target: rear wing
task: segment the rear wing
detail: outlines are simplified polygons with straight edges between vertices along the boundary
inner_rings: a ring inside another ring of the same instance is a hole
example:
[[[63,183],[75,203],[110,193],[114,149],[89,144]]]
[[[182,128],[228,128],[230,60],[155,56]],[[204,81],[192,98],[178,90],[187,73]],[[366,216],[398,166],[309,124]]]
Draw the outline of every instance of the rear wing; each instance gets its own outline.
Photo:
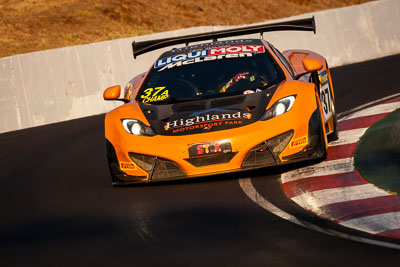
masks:
[[[258,33],[261,35],[265,32],[294,30],[299,31],[312,31],[316,34],[316,31],[314,16],[310,18],[267,24],[237,28],[233,29],[210,32],[174,37],[144,41],[137,42],[133,41],[132,44],[133,54],[134,58],[142,54],[158,49],[177,44],[184,44],[188,45],[189,43],[207,40],[216,40],[219,38],[224,38],[234,36]]]

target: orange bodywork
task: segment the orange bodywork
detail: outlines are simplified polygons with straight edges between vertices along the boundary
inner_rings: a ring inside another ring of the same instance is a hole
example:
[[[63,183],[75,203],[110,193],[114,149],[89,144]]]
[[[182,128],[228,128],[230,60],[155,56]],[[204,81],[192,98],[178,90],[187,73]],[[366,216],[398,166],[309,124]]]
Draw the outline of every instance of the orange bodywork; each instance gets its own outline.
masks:
[[[260,121],[243,127],[227,130],[205,133],[181,136],[165,136],[157,135],[152,137],[142,136],[137,136],[127,133],[120,122],[120,118],[129,117],[134,117],[149,125],[135,102],[127,104],[107,114],[105,121],[105,136],[114,145],[119,162],[132,162],[127,152],[136,152],[136,153],[156,155],[160,157],[168,159],[177,163],[188,176],[194,176],[240,170],[244,158],[250,149],[256,145],[268,139],[292,129],[294,129],[294,134],[292,140],[299,139],[308,135],[308,121],[303,118],[310,118],[312,113],[316,110],[315,91],[312,84],[306,83],[288,82],[285,86],[275,93],[274,98],[271,102],[270,105],[279,99],[288,95],[297,94],[295,103],[290,111],[278,117],[265,121]],[[183,159],[189,158],[188,151],[188,145],[196,143],[206,142],[211,140],[216,141],[225,139],[230,139],[232,144],[232,152],[239,152],[229,163],[212,165],[201,167],[195,167]],[[308,144],[307,143],[292,148],[289,146],[281,153],[280,158],[299,152]],[[136,176],[146,176],[148,180],[148,173],[136,166],[136,168],[128,169],[123,170],[126,174]]]
[[[278,100],[288,96],[296,95],[295,102],[289,111],[276,117],[263,121],[258,121],[241,127],[204,133],[176,136],[157,135],[153,136],[139,136],[128,133],[124,128],[121,122],[122,118],[133,118],[139,120],[149,127],[150,125],[135,99],[141,82],[146,76],[142,74],[133,80],[135,84],[126,88],[124,98],[132,100],[108,113],[105,118],[105,137],[113,146],[122,172],[129,176],[143,177],[136,182],[145,182],[149,180],[150,174],[140,167],[131,158],[128,153],[132,152],[140,154],[157,156],[171,161],[178,165],[186,174],[186,178],[227,172],[240,171],[244,160],[249,151],[258,144],[289,131],[293,131],[293,135],[287,145],[279,155],[280,163],[286,163],[291,161],[290,156],[302,153],[309,143],[309,121],[312,115],[318,108],[316,98],[320,103],[320,98],[313,83],[306,81],[307,77],[303,79],[293,80],[280,61],[276,59],[285,73],[286,79],[278,87],[266,109],[267,110]],[[197,167],[188,162],[189,154],[188,148],[191,144],[222,140],[229,140],[232,146],[232,152],[237,153],[229,162]],[[318,73],[327,72],[331,96],[334,96],[329,70],[324,57],[309,51],[287,51],[283,52],[296,74],[306,72],[302,63],[303,58],[319,60],[323,68]],[[324,121],[324,130],[325,136],[334,130],[333,118],[329,118]],[[322,109],[320,113],[323,118]]]
[[[104,99],[107,100],[113,100],[117,99],[120,95],[120,91],[121,87],[118,85],[111,87],[104,91],[103,96]]]
[[[324,57],[314,52],[305,50],[287,50],[282,53],[287,59],[290,63],[294,70],[295,74],[299,74],[306,71],[302,62],[304,58],[305,59],[311,59],[316,60],[322,64],[322,68],[319,73],[326,71],[327,75],[327,81],[329,84],[328,89],[329,87],[329,91],[332,101],[332,109],[334,109],[335,98],[330,71],[327,62]],[[334,117],[332,116],[325,120],[326,125],[325,130],[327,134],[333,133],[334,129]]]

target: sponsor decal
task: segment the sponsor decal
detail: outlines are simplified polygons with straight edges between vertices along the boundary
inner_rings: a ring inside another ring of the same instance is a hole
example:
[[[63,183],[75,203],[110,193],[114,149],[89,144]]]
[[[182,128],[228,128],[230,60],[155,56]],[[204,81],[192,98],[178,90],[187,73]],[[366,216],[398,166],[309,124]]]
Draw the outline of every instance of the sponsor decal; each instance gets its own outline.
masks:
[[[136,170],[137,168],[135,163],[131,162],[120,162],[120,169],[123,170]]]
[[[230,58],[247,57],[251,57],[254,55],[251,53],[240,53],[238,54],[234,54],[211,56],[207,56],[203,58],[190,59],[190,60],[175,62],[176,63],[171,63],[159,69],[158,72],[160,72],[166,69],[170,69],[175,67],[179,67],[183,65],[187,65],[195,63],[217,60],[225,58]]]
[[[168,65],[168,69],[173,67],[190,64],[206,61],[220,59],[224,58],[239,57],[240,54],[252,55],[252,53],[260,53],[265,52],[264,45],[240,45],[238,46],[219,47],[203,50],[193,51],[172,56],[160,59],[155,62],[154,67],[155,69],[162,68],[160,71],[164,70]]]
[[[327,72],[325,69],[324,71],[319,74],[319,79],[321,83],[320,95],[320,99],[323,113],[324,120],[326,121],[331,117],[333,113],[332,108],[332,97],[330,91],[330,87]]]
[[[225,153],[232,152],[232,149],[230,140],[223,140],[221,141],[216,141],[201,143],[199,143],[188,145],[189,155],[189,157],[195,157],[209,155]]]
[[[326,69],[325,71],[324,71],[320,73],[319,74],[319,79],[321,83],[322,84],[328,81],[328,77]]]
[[[145,89],[140,97],[141,98],[143,103],[150,103],[164,100],[168,98],[169,97],[169,93],[167,89],[165,89],[165,85],[161,87],[149,88]]]
[[[180,133],[192,130],[201,129],[209,130],[214,127],[227,128],[230,126],[235,126],[242,125],[244,120],[249,120],[252,118],[252,114],[248,112],[234,111],[228,111],[224,113],[217,112],[219,113],[211,112],[214,110],[210,110],[202,115],[191,114],[194,116],[187,118],[183,119],[175,120],[168,122],[164,125],[164,131],[172,131],[172,133]]]
[[[320,90],[320,98],[323,114],[325,122],[326,121],[331,117],[333,113],[332,109],[332,105],[331,103],[332,101],[328,82],[327,82],[323,84]]]
[[[204,50],[208,49],[215,48],[238,45],[245,45],[250,44],[248,45],[253,45],[255,44],[252,40],[246,39],[243,39],[239,40],[233,40],[219,41],[211,43],[205,43],[189,46],[191,47],[183,47],[174,49],[174,51],[179,51],[186,52],[196,50]]]
[[[291,141],[290,144],[290,148],[293,148],[303,146],[308,144],[308,137],[306,136],[299,138]]]

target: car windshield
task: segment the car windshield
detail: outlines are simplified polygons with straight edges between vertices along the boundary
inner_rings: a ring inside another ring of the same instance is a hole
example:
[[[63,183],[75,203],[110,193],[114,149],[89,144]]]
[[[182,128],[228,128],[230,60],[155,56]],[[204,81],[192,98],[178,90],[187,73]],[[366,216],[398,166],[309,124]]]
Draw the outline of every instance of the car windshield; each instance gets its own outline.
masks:
[[[167,104],[236,95],[243,94],[249,94],[259,92],[281,82],[284,78],[282,71],[269,53],[264,50],[264,46],[248,46],[250,47],[259,47],[253,50],[244,46],[240,53],[232,53],[241,49],[219,50],[226,53],[220,53],[217,55],[210,55],[209,50],[198,51],[161,59],[156,62],[151,72],[143,84],[137,96],[136,100],[144,103],[159,104]]]

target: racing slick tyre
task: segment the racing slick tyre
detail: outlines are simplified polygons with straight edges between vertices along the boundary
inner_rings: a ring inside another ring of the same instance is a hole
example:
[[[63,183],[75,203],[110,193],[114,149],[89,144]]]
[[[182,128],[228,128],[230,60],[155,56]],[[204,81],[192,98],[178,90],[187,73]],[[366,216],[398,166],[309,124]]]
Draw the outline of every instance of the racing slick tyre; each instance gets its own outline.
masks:
[[[339,139],[337,125],[337,118],[335,109],[334,100],[332,100],[331,103],[331,109],[333,112],[333,132],[329,134],[327,138],[329,143],[330,142],[335,141]],[[325,63],[327,68],[327,72],[330,88],[332,88],[332,81],[329,66],[328,68],[328,64],[325,60]],[[332,93],[333,95],[333,90]]]
[[[320,139],[319,146],[320,144],[319,151],[319,157],[321,160],[325,160],[327,157],[327,136],[326,136],[324,128],[325,128],[322,114],[322,110],[320,102],[318,98],[318,108],[320,119],[320,126],[319,124],[320,130]]]
[[[330,142],[338,140],[339,138],[337,126],[337,120],[336,113],[333,113],[333,124],[334,128],[333,132],[328,135],[328,142]]]
[[[106,139],[107,158],[108,162],[111,179],[112,184],[113,186],[117,186],[118,184],[118,180],[116,176],[115,177],[115,172],[119,170],[118,165],[118,161],[116,155],[115,150],[111,143]]]
[[[329,134],[327,138],[329,143],[330,142],[335,141],[339,139],[337,123],[337,118],[336,113],[333,102],[332,104],[333,115],[333,132]]]
[[[322,115],[322,111],[320,103],[318,96],[316,96],[317,109],[314,112],[310,119],[309,130],[310,147],[312,147],[312,158],[318,158],[322,160],[326,159],[327,155],[326,144],[327,144],[325,132],[324,128],[324,124]]]

